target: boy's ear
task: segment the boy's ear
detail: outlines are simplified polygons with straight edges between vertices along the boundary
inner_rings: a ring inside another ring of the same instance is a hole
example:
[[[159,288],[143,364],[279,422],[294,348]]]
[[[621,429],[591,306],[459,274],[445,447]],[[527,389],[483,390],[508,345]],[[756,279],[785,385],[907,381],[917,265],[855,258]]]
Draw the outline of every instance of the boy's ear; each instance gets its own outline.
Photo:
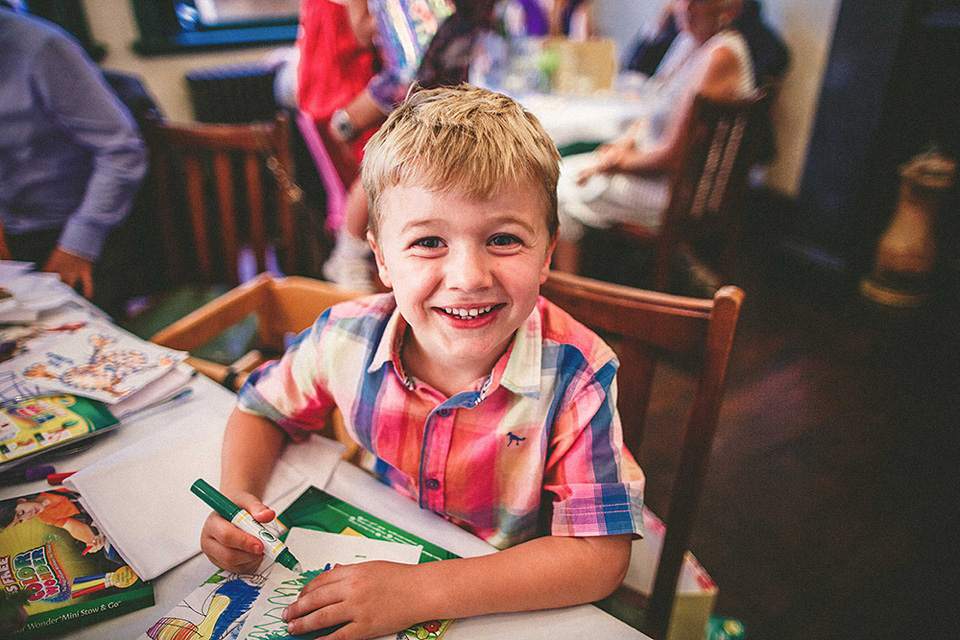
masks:
[[[374,253],[379,278],[385,287],[392,289],[392,283],[383,258],[382,251],[378,244],[372,232],[368,230],[367,233],[367,240],[370,243]]]
[[[551,242],[545,257],[544,262],[541,268],[540,281],[539,279],[540,284],[543,284],[549,276],[553,253],[557,242],[556,235]]]

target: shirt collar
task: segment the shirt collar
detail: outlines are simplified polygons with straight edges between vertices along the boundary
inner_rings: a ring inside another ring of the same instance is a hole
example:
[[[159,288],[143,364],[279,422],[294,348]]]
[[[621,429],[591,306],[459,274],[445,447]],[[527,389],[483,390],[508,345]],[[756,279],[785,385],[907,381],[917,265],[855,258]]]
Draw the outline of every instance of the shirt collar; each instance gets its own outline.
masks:
[[[518,394],[535,398],[539,396],[541,379],[542,337],[542,325],[539,305],[537,305],[515,334],[513,343],[504,356],[507,360],[498,384]],[[499,361],[494,370],[494,378],[500,367]],[[494,379],[494,385],[498,382]]]
[[[400,350],[402,345],[403,337],[408,325],[400,313],[398,308],[394,307],[385,327],[376,351],[368,368],[368,372],[372,373],[380,369],[388,362],[393,361],[397,371],[401,373],[400,362]]]

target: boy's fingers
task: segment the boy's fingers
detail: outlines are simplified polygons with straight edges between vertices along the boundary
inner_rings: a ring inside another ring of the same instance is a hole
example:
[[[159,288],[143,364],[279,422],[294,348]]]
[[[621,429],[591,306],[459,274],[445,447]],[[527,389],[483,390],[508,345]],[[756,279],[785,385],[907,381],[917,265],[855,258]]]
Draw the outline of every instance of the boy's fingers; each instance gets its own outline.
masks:
[[[213,512],[208,518],[208,524],[205,528],[209,533],[213,541],[225,547],[257,556],[263,553],[263,543],[256,537],[240,529],[217,514]]]
[[[244,509],[248,512],[259,522],[264,523],[272,521],[276,516],[275,512],[264,504],[256,497],[249,493],[244,492],[234,496],[234,501],[236,505]]]
[[[333,583],[329,580],[318,582],[318,578],[327,576],[325,574],[321,574],[302,589],[296,601],[289,606],[288,609],[291,618],[300,616],[311,610],[338,602],[342,601],[342,597],[335,588],[331,588]]]
[[[332,584],[340,579],[340,574],[336,572],[335,574],[332,569],[323,572],[316,576],[301,590],[299,598],[301,598],[315,590]]]
[[[292,635],[297,635],[316,630],[325,630],[324,635],[331,633],[338,627],[351,621],[344,605],[339,602],[306,611],[300,617],[284,615],[284,619],[288,621],[287,630]],[[294,606],[292,605],[287,609],[289,610]]]

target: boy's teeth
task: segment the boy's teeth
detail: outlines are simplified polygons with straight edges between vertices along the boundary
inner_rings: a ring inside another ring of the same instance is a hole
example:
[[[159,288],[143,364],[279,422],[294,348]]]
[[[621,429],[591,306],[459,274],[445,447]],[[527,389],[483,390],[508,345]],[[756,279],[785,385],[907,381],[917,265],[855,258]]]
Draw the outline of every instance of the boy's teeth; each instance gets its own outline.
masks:
[[[444,310],[447,314],[457,316],[462,318],[477,317],[478,315],[482,315],[489,312],[494,307],[492,305],[481,308],[464,309],[452,308],[444,308]]]

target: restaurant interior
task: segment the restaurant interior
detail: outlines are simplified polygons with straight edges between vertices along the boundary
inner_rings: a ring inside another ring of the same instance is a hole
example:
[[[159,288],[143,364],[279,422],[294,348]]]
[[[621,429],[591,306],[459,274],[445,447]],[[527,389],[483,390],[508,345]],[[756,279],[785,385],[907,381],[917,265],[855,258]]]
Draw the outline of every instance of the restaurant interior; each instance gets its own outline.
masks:
[[[775,150],[753,165],[733,206],[739,236],[733,263],[704,281],[696,272],[673,277],[665,291],[682,296],[711,297],[719,285],[736,285],[744,294],[717,421],[688,546],[718,587],[712,614],[738,620],[753,639],[943,637],[955,626],[948,610],[959,574],[951,529],[959,522],[956,496],[960,393],[960,200],[953,176],[960,147],[960,7],[956,0],[761,0],[761,18],[789,49],[789,66],[776,81],[769,112]],[[279,109],[273,92],[293,46],[299,1],[34,0],[29,9],[71,31],[104,69],[136,79],[162,122],[242,123],[273,119]],[[137,283],[112,310],[118,324],[145,339],[233,286],[233,282],[170,287],[159,236],[152,170],[128,221],[138,257],[152,261],[133,278]],[[647,475],[646,498],[654,506],[670,493],[669,472],[676,467],[676,396],[688,394],[681,362],[666,362],[667,375],[653,385],[641,466]],[[584,242],[583,275],[640,289],[649,289],[653,255],[608,229]],[[617,72],[644,25],[655,19],[665,1],[593,0],[593,38],[611,43]],[[289,110],[292,172],[308,206],[322,216],[331,197]],[[596,103],[630,101],[616,77],[606,89],[573,92]],[[898,270],[896,252],[912,248],[930,257],[921,271]],[[241,355],[227,338],[212,357],[227,364]],[[316,259],[299,259],[294,274],[319,276]],[[723,251],[708,241],[704,246],[706,267]],[[307,250],[329,252],[330,237]],[[937,177],[924,173],[928,161],[936,165]],[[242,282],[260,269],[250,266]]]

